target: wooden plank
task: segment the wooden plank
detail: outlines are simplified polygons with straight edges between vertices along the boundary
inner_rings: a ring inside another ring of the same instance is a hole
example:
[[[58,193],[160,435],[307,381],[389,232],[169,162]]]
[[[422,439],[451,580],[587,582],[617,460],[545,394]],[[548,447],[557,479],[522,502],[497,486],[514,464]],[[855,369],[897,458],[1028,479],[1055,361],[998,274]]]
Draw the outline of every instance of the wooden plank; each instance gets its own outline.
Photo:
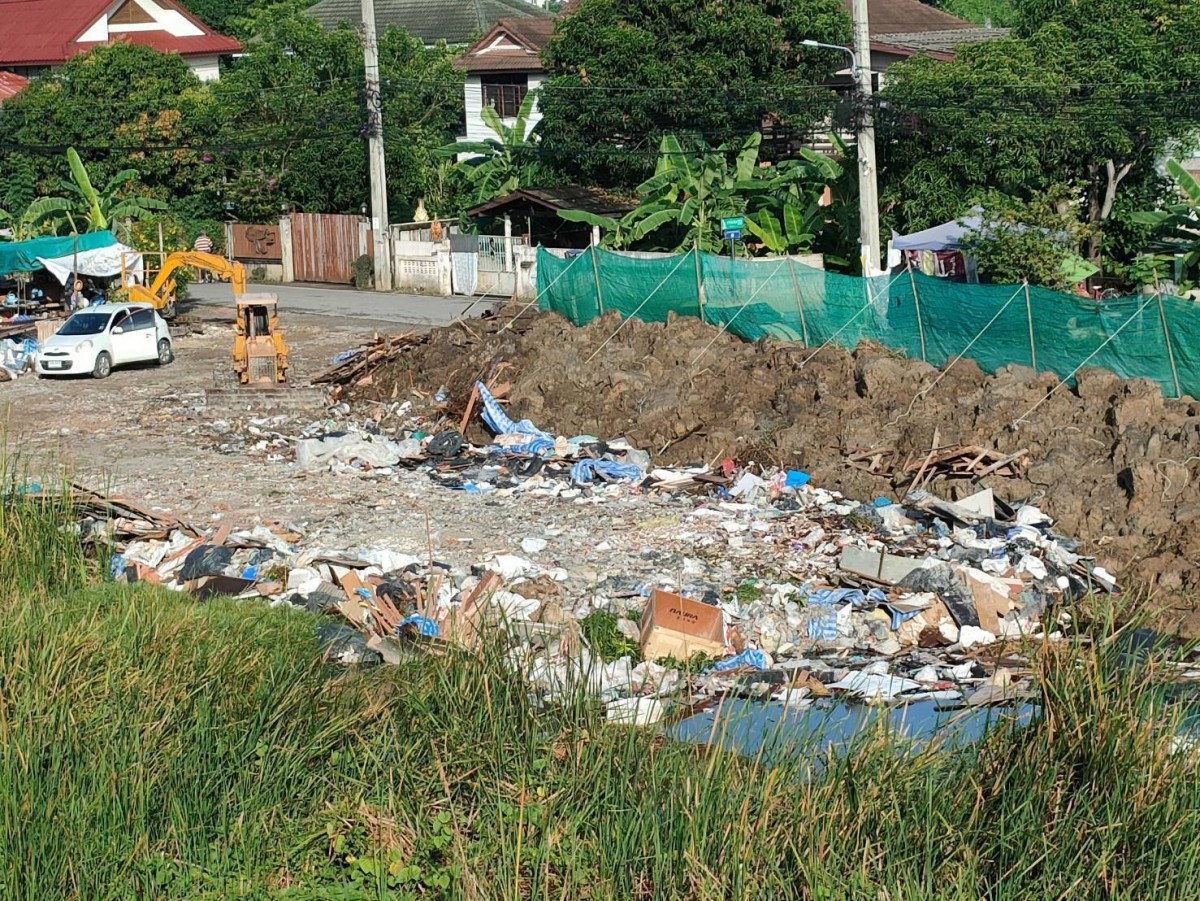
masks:
[[[1007,466],[1013,463],[1028,453],[1028,448],[1024,448],[999,460],[977,474],[976,478],[982,478]]]

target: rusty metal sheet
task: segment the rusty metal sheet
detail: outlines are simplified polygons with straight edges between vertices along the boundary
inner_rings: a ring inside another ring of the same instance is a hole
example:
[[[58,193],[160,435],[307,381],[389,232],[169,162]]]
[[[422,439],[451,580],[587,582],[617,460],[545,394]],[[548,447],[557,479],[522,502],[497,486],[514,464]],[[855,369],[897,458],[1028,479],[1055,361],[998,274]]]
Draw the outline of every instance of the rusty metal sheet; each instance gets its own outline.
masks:
[[[282,248],[278,225],[256,225],[239,223],[232,226],[234,259],[250,262],[256,261],[277,262],[282,259]]]
[[[353,264],[360,254],[359,234],[361,217],[344,215],[293,213],[291,217],[293,248],[293,267],[296,280],[334,284],[349,284],[353,282]],[[368,231],[367,248],[373,245]]]

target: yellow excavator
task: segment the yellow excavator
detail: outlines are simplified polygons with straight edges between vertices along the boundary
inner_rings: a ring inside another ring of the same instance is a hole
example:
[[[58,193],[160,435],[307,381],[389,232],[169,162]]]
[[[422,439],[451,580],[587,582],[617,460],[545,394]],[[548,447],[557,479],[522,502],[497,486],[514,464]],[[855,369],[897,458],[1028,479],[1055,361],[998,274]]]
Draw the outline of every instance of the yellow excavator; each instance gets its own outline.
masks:
[[[205,270],[231,282],[236,309],[233,352],[233,372],[241,385],[264,387],[285,384],[288,365],[288,349],[278,322],[278,298],[271,294],[246,294],[247,280],[245,267],[240,263],[213,254],[194,251],[180,251],[164,256],[161,267],[148,286],[122,278],[127,286],[128,302],[152,306],[168,319],[174,318],[176,311],[176,272],[183,267]]]
[[[195,251],[180,251],[164,256],[161,267],[149,285],[134,283],[127,286],[129,302],[151,305],[167,319],[174,318],[176,310],[176,273],[180,268],[187,267],[208,271],[221,278],[229,278],[235,299],[246,292],[247,280],[245,267],[239,262],[227,260],[214,254]]]

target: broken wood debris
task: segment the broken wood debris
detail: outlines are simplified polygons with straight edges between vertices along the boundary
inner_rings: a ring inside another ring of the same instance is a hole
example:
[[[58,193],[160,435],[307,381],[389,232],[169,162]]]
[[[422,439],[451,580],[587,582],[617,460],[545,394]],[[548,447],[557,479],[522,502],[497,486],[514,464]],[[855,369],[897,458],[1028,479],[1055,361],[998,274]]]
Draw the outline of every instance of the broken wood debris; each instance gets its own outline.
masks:
[[[196,528],[176,518],[158,515],[127,502],[105,497],[97,492],[77,484],[71,484],[66,492],[46,489],[23,492],[19,495],[23,500],[33,499],[60,502],[66,499],[70,504],[78,522],[104,524],[110,528],[112,537],[122,540],[145,539],[165,539],[177,530],[195,538],[201,534]],[[96,540],[85,528],[85,540]],[[10,502],[16,495],[7,495]]]
[[[375,371],[383,365],[394,360],[406,351],[424,342],[425,336],[410,332],[394,336],[374,336],[372,341],[351,352],[332,366],[312,379],[312,383],[334,386],[335,391],[341,388],[367,384]]]
[[[974,445],[961,445],[949,448],[939,447],[935,445],[927,454],[919,456],[910,455],[902,458],[897,450],[891,447],[862,448],[854,449],[846,455],[846,461],[854,467],[891,479],[897,484],[906,484],[911,488],[925,487],[937,478],[978,480],[992,474],[1007,478],[1016,478],[1022,475],[1027,462],[1028,449],[1024,448],[1010,454]]]

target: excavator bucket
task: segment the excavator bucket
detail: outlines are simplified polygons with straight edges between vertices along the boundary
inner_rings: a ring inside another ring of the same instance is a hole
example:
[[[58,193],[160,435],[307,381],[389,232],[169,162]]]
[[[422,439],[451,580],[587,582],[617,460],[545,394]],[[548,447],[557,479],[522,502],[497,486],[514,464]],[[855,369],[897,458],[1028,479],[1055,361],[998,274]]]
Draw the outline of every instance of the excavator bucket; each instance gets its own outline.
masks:
[[[236,317],[233,356],[233,368],[239,384],[256,387],[270,387],[284,384],[287,378],[288,350],[278,323],[278,298],[272,294],[241,294],[236,301]]]

